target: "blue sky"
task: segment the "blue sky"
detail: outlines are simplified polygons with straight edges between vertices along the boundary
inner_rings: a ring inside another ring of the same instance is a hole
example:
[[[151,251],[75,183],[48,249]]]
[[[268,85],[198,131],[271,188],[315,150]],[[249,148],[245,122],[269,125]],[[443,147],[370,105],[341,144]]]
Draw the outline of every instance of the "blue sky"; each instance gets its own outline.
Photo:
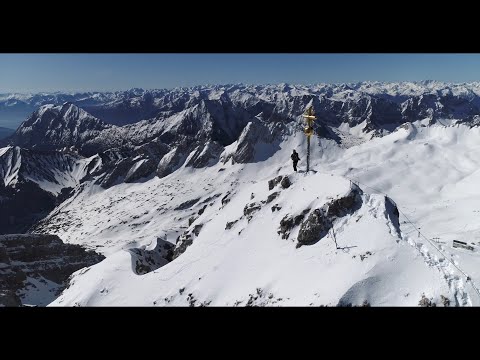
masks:
[[[135,87],[148,89],[205,84],[216,84],[237,83],[254,84],[277,83],[308,84],[324,82],[391,81],[406,81],[435,80],[453,82],[480,81],[480,54],[0,54],[0,92],[73,91],[106,90],[123,90]]]

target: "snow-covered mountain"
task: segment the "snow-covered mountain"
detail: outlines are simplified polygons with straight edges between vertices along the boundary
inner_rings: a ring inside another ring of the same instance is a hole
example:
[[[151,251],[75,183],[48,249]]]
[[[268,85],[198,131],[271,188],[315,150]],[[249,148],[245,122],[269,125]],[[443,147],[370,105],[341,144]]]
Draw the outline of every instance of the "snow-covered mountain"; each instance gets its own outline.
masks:
[[[128,93],[129,104],[139,97],[137,112],[150,102],[150,117],[121,126],[113,125],[75,101],[41,106],[23,123],[0,152],[0,174],[4,184],[0,208],[10,220],[10,210],[42,195],[34,204],[49,204],[41,209],[25,210],[31,232],[58,235],[63,241],[94,249],[107,257],[104,261],[74,275],[71,285],[52,305],[363,305],[480,305],[477,240],[475,179],[480,165],[477,154],[480,84],[446,84],[428,81],[419,83],[379,83],[251,86],[247,85],[206,86],[184,89],[145,91],[136,89]],[[312,147],[312,173],[292,173],[289,155],[294,147],[299,153],[303,172],[306,158],[302,113],[311,104],[317,116]],[[467,241],[472,250],[452,248],[453,239]],[[96,96],[117,105],[113,93]]]
[[[30,149],[45,150],[55,150],[70,149],[86,154],[92,155],[107,149],[121,145],[123,132],[116,126],[107,124],[89,114],[84,110],[70,103],[66,103],[60,106],[45,105],[28,117],[17,130],[10,139],[10,143],[14,145]],[[108,131],[108,136],[103,135]]]
[[[9,127],[16,127],[30,114],[41,106],[50,104],[57,105],[61,105],[67,102],[74,103],[108,123],[118,125],[122,125],[153,117],[155,114],[155,107],[153,103],[154,97],[159,97],[167,90],[159,90],[151,92],[138,89],[132,89],[127,91],[111,92],[55,93],[17,94],[0,94],[0,121],[8,122]]]
[[[15,120],[17,125],[30,114],[42,106],[50,104],[58,106],[67,102],[77,105],[89,113],[107,123],[120,126],[158,117],[165,117],[184,110],[196,104],[201,100],[219,103],[224,107],[230,103],[251,109],[256,115],[262,112],[264,120],[273,114],[286,115],[295,111],[295,102],[299,102],[304,97],[315,97],[319,99],[319,106],[324,108],[330,120],[343,120],[347,117],[351,117],[353,122],[371,115],[382,123],[397,121],[403,117],[411,117],[413,112],[432,110],[436,115],[454,114],[458,116],[467,116],[480,107],[480,82],[455,84],[432,81],[394,83],[366,82],[342,84],[292,85],[285,84],[275,85],[218,85],[183,88],[151,90],[133,89],[127,91],[109,92],[19,94],[0,94],[0,122],[5,121],[12,127]],[[387,113],[387,117],[383,116],[382,112]]]
[[[301,133],[286,136],[273,156],[265,160],[246,164],[218,163],[213,166],[197,169],[184,166],[167,176],[129,184],[123,183],[103,190],[92,181],[85,182],[76,195],[59,206],[35,228],[36,232],[56,234],[68,243],[85,245],[106,255],[106,259],[88,270],[75,273],[70,287],[51,305],[58,306],[129,305],[156,306],[210,306],[347,305],[458,306],[479,305],[480,298],[472,285],[455,266],[466,272],[477,285],[480,281],[478,267],[479,245],[474,236],[480,229],[475,223],[476,205],[480,197],[473,185],[480,166],[477,142],[480,132],[463,125],[448,127],[417,124],[400,128],[391,134],[344,150],[333,141],[317,137],[313,143],[312,164],[313,172],[304,174],[305,138]],[[292,148],[299,150],[302,165],[300,173],[292,173],[289,157]],[[452,239],[459,239],[471,244],[473,251],[452,247]],[[461,160],[465,151],[470,151],[469,159]],[[427,151],[429,162],[420,162]],[[418,234],[418,229],[428,237],[428,241]],[[452,173],[450,161],[457,164]],[[447,157],[450,166],[442,165]],[[465,187],[457,188],[460,180]]]

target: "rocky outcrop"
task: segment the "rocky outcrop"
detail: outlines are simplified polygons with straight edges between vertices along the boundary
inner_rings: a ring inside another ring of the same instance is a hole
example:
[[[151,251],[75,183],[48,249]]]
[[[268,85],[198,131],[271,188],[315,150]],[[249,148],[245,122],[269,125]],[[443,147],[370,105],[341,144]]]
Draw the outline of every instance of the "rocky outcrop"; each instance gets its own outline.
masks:
[[[254,119],[247,124],[238,138],[235,152],[231,155],[234,163],[249,163],[257,161],[263,161],[272,155],[279,147],[271,147],[269,151],[264,148],[260,151],[257,148],[259,144],[268,144],[273,145],[275,141],[280,139],[281,135],[287,132],[287,128],[284,123],[276,122],[266,122],[255,117]],[[222,161],[226,163],[230,157],[229,155]]]
[[[401,233],[400,228],[399,215],[399,211],[397,206],[395,202],[390,198],[386,196],[385,197],[385,202],[386,216],[394,227],[399,237]]]
[[[266,202],[267,204],[274,200],[275,199],[280,195],[280,192],[275,192],[273,193],[268,195]]]
[[[282,176],[278,176],[273,179],[269,180],[268,183],[269,190],[272,190],[277,184],[281,182],[283,177]]]
[[[152,250],[146,250],[142,248],[138,248],[128,249],[132,257],[132,267],[134,271],[137,275],[142,275],[148,273],[157,269],[165,265],[172,260],[173,256],[173,250],[174,246],[169,242],[163,239],[157,238],[157,242],[155,248]]]
[[[297,239],[299,245],[313,244],[323,238],[333,226],[333,222],[338,218],[345,216],[354,212],[360,208],[362,204],[362,197],[361,199],[362,190],[355,185],[345,196],[333,200],[319,209],[315,209],[301,225]]]
[[[18,305],[21,298],[28,295],[25,289],[31,288],[36,289],[41,282],[47,287],[46,291],[51,291],[52,301],[67,285],[67,280],[72,273],[82,268],[93,265],[103,260],[103,256],[91,251],[87,251],[79,245],[64,244],[59,237],[55,235],[33,234],[0,235],[0,306],[13,306]]]
[[[98,176],[96,183],[100,184],[103,188],[108,188],[116,184],[123,182],[130,183],[138,181],[143,178],[147,178],[156,172],[159,162],[170,150],[169,146],[157,139],[138,147],[134,150],[127,151],[118,149],[114,149],[104,152],[99,155],[102,160],[102,166],[97,169],[93,176]]]
[[[164,156],[160,161],[157,168],[157,176],[160,178],[167,176],[176,170],[182,165],[185,160],[186,156],[186,149],[180,147],[176,147]]]
[[[288,176],[278,176],[273,179],[269,180],[268,183],[269,190],[271,190],[275,187],[280,183],[281,187],[284,189],[290,187],[291,183],[291,182]]]
[[[288,176],[284,176],[280,183],[282,187],[283,188],[285,189],[290,187],[291,183],[289,178]]]
[[[267,126],[261,121],[256,119],[247,124],[240,136],[238,140],[237,148],[233,156],[233,160],[237,163],[248,163],[254,161],[255,155],[255,147],[259,140],[265,138],[269,138],[269,134]]]
[[[201,198],[196,198],[184,202],[177,206],[174,210],[183,210],[188,209],[195,205],[200,199]]]
[[[204,146],[200,146],[196,149],[194,153],[185,164],[186,167],[201,168],[214,165],[219,161],[220,154],[224,151],[224,147],[215,142],[207,142]]]
[[[291,230],[295,227],[299,225],[301,223],[305,216],[310,210],[311,209],[307,208],[300,214],[293,216],[292,216],[288,214],[284,216],[284,217],[280,222],[280,230],[279,228],[278,234],[282,234],[282,239],[288,239],[290,235]],[[272,211],[273,213],[274,209],[272,206]],[[281,207],[277,208],[281,210]]]
[[[253,217],[253,214],[259,210],[261,209],[261,205],[259,203],[255,202],[251,203],[250,203],[245,206],[243,212],[249,222]]]
[[[221,199],[222,206],[224,206],[229,203],[231,199],[230,197],[231,193],[229,192],[227,192],[225,196]]]
[[[226,223],[225,230],[230,230],[239,220],[238,218],[237,220],[231,221]]]
[[[277,204],[273,205],[271,208],[272,212],[278,211],[281,210],[282,207]]]
[[[312,243],[318,240],[326,235],[331,227],[331,224],[328,220],[324,213],[321,209],[316,209],[310,213],[307,219],[301,226],[297,239],[299,244],[307,244]]]
[[[176,244],[173,253],[173,259],[175,259],[183,253],[184,253],[189,246],[193,243],[194,237],[193,237],[191,232],[185,232],[177,238]]]

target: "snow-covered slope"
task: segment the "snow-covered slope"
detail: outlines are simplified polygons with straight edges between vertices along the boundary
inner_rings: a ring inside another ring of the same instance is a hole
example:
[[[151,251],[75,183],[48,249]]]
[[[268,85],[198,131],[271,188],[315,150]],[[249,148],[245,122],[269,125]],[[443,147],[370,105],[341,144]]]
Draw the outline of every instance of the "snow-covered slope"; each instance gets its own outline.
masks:
[[[292,148],[296,148],[304,165],[305,138],[300,132],[286,138],[274,154],[265,160],[249,164],[220,164],[198,169],[183,167],[162,179],[154,178],[143,183],[123,184],[104,190],[90,182],[74,197],[56,209],[36,231],[56,233],[67,242],[86,244],[107,255],[107,259],[85,271],[76,272],[70,287],[51,305],[229,305],[362,305],[365,301],[372,306],[393,305],[479,305],[480,298],[472,285],[450,261],[468,274],[476,285],[480,282],[478,264],[480,253],[475,245],[473,251],[452,247],[451,239],[473,242],[480,227],[475,225],[476,188],[471,185],[480,166],[476,159],[478,130],[463,125],[423,127],[419,123],[399,128],[391,134],[348,149],[341,148],[334,141],[316,138],[312,146],[312,166],[317,172],[292,174],[289,156]],[[320,240],[298,247],[301,231],[312,227],[315,211],[349,194],[353,177],[363,191],[360,204],[332,219],[333,228],[319,233]],[[164,238],[177,243],[172,261],[165,265],[151,262],[146,271],[138,272],[139,252],[152,252]],[[269,191],[268,181],[287,174],[293,185],[285,189],[280,183]],[[409,221],[413,223],[431,242],[423,238]],[[399,221],[396,217],[394,201],[398,205]],[[387,193],[393,203],[378,191]]]
[[[297,174],[291,177],[293,184],[287,189],[274,188],[269,193],[266,180],[245,186],[220,210],[221,204],[216,204],[204,214],[202,228],[191,246],[183,254],[167,265],[147,274],[137,275],[129,252],[119,251],[84,273],[77,273],[72,280],[73,285],[51,305],[79,306],[98,305],[182,305],[223,305],[227,306],[246,305],[361,305],[365,303],[372,305],[416,305],[425,291],[438,302],[442,295],[450,298],[450,291],[440,272],[426,266],[424,262],[400,236],[391,218],[383,196],[363,194],[361,207],[354,212],[336,220],[332,231],[314,244],[296,247],[300,226],[293,227],[287,240],[278,233],[282,219],[289,215],[299,215],[306,209],[305,217],[332,199],[344,197],[350,190],[350,182],[345,179],[319,173],[314,175]],[[280,195],[270,204],[262,205],[249,222],[243,211],[245,204],[250,203],[252,193],[259,204],[275,191],[280,191]],[[225,229],[227,222],[238,220],[229,230]],[[279,206],[280,210],[272,212],[272,204]],[[339,248],[335,246],[334,235]]]

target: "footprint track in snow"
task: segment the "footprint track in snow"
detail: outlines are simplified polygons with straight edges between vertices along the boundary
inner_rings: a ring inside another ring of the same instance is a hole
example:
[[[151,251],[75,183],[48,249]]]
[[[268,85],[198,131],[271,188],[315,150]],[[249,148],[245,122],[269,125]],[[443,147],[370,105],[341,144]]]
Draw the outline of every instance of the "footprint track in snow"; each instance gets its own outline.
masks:
[[[453,268],[452,264],[443,257],[439,257],[436,255],[432,255],[428,246],[423,243],[416,242],[410,235],[405,236],[404,233],[403,239],[418,252],[422,257],[427,265],[431,267],[434,267],[443,274],[446,281],[455,301],[456,306],[473,306],[469,295],[466,291],[464,281],[455,273],[456,269]],[[442,249],[446,256],[451,256],[451,254]],[[459,265],[454,262],[457,266]]]

